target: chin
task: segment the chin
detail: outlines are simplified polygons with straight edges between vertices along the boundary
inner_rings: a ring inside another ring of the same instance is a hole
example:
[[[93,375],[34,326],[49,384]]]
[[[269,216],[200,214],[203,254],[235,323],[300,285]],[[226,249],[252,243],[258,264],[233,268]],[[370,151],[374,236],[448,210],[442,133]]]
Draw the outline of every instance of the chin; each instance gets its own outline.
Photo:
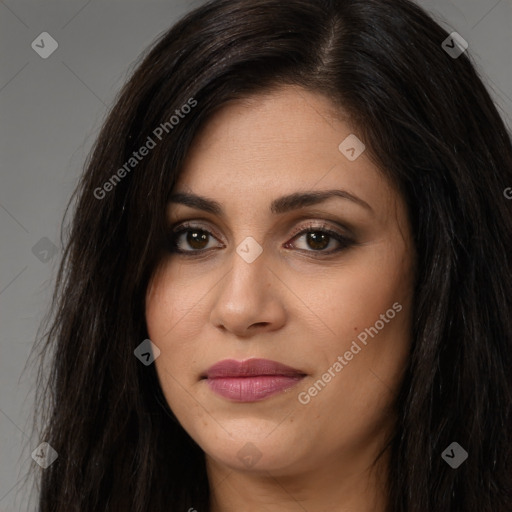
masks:
[[[217,462],[234,470],[243,470],[256,472],[261,471],[274,473],[285,472],[288,468],[296,466],[299,462],[299,454],[297,449],[301,438],[281,430],[279,434],[269,435],[276,426],[274,423],[273,429],[263,428],[269,426],[268,422],[261,423],[256,420],[245,419],[237,422],[237,427],[232,429],[233,425],[226,425],[226,429],[232,434],[231,436],[219,426],[216,432],[209,432],[209,437],[196,440],[207,455]]]

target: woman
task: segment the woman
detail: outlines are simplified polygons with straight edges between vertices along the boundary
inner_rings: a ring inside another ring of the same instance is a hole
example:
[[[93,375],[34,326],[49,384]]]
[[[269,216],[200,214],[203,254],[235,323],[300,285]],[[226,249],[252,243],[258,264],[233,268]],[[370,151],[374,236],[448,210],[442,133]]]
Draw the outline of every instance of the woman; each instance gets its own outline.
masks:
[[[40,511],[129,510],[133,511],[330,510],[506,512],[512,509],[511,422],[511,302],[512,204],[503,192],[512,184],[512,147],[509,133],[467,55],[460,36],[448,34],[420,8],[407,0],[215,0],[193,11],[159,39],[124,87],[100,134],[76,194],[76,208],[55,294],[52,322],[45,341],[46,354],[54,351],[48,389],[41,384],[46,406],[43,437],[60,456],[41,475]]]

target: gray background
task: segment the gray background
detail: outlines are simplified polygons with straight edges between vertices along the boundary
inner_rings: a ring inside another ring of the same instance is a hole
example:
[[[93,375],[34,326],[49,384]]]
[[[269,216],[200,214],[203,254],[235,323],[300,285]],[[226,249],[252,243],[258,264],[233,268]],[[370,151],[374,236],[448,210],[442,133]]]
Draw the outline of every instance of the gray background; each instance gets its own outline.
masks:
[[[29,488],[23,486],[23,478],[30,465],[35,465],[30,453],[44,440],[30,438],[35,366],[25,366],[39,325],[47,308],[60,255],[59,232],[64,209],[81,171],[83,163],[110,105],[141,51],[183,14],[200,4],[203,0],[134,1],[109,0],[11,1],[0,1],[0,176],[0,313],[1,317],[0,362],[0,512],[36,510],[35,499],[29,500]],[[426,8],[448,32],[457,31],[468,41],[470,52],[508,126],[512,128],[512,0],[419,0],[419,4]],[[48,59],[42,59],[30,45],[42,32],[48,32],[58,43],[58,48]]]

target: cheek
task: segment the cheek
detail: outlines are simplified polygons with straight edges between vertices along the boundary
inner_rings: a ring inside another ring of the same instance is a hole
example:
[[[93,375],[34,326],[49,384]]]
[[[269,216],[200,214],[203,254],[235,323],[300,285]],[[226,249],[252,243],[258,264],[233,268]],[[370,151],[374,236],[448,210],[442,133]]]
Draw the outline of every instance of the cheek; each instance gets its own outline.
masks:
[[[204,369],[200,359],[204,352],[201,348],[201,332],[204,327],[204,311],[201,307],[201,302],[205,297],[205,280],[210,279],[204,276],[199,278],[187,274],[186,279],[178,266],[167,265],[162,267],[155,275],[146,295],[146,323],[149,337],[161,350],[160,356],[154,361],[159,383],[168,405],[188,433],[198,442],[202,439],[201,433],[205,431],[215,431],[216,424],[200,400],[193,398],[200,387],[198,383],[200,368]]]
[[[328,328],[330,334],[316,337],[314,347],[308,348],[308,360],[316,361],[314,378],[308,381],[309,387],[323,377],[330,382],[324,387],[319,383],[315,389],[307,387],[315,396],[312,401],[319,411],[335,404],[339,406],[333,414],[339,424],[344,424],[348,410],[353,418],[359,417],[370,424],[377,421],[398,390],[408,359],[411,337],[412,273],[403,253],[398,253],[388,245],[377,244],[370,250],[358,253],[358,259],[340,270],[335,279],[323,281],[321,288],[305,284],[303,294],[308,290],[308,304]]]
[[[299,296],[307,298],[307,305],[317,316],[331,334],[317,340],[321,343],[322,339],[334,349],[339,350],[340,345],[332,340],[348,340],[378,322],[378,330],[384,332],[395,331],[394,336],[407,328],[406,318],[410,311],[410,300],[412,293],[412,275],[408,270],[407,261],[387,244],[377,243],[371,248],[355,253],[353,257],[346,259],[342,267],[335,269],[329,269],[324,278],[318,276],[313,280],[302,277],[298,280],[294,289]],[[395,302],[400,305],[392,309]],[[386,318],[381,320],[381,314]],[[402,309],[399,313],[395,309]]]
[[[154,275],[146,295],[146,306],[145,311],[147,328],[150,339],[161,349],[161,356],[157,361],[157,367],[164,364],[169,371],[181,373],[183,367],[196,359],[200,353],[198,347],[205,324],[206,315],[205,308],[208,297],[208,292],[212,290],[218,280],[213,272],[195,272],[185,271],[179,262],[165,262]]]
[[[187,279],[186,284],[181,276],[180,266],[167,263],[161,265],[154,275],[148,288],[146,296],[146,321],[148,329],[155,339],[163,341],[169,337],[180,322],[180,328],[184,327],[182,321],[190,313],[199,302],[203,293],[199,279],[195,284],[193,279]]]
[[[301,403],[309,402],[304,407],[304,414],[310,418],[328,418],[321,426],[322,435],[331,440],[334,447],[352,446],[354,450],[361,449],[364,444],[393,428],[394,419],[393,404],[401,383],[408,359],[410,343],[410,310],[407,296],[399,293],[398,287],[390,288],[382,287],[379,292],[352,294],[333,293],[332,300],[336,300],[338,306],[327,320],[335,335],[317,337],[314,346],[307,349],[307,360],[314,361],[315,372],[299,390]],[[381,319],[381,313],[386,320]]]
[[[168,399],[176,386],[191,384],[190,364],[194,362],[198,352],[194,342],[199,338],[198,333],[193,328],[198,324],[193,321],[195,307],[199,303],[201,296],[200,289],[195,294],[194,287],[186,287],[182,285],[176,272],[168,266],[159,269],[153,278],[147,292],[145,311],[147,328],[149,337],[160,350],[160,355],[155,361],[158,376],[163,390]]]

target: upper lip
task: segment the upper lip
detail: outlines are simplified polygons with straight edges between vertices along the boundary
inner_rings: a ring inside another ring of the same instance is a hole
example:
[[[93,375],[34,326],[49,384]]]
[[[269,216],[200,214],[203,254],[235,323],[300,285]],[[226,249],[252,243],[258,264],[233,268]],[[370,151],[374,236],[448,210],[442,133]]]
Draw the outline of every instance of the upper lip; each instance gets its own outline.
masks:
[[[234,377],[249,377],[256,376],[275,375],[295,377],[307,375],[300,370],[291,367],[271,360],[254,358],[243,361],[239,361],[232,359],[228,359],[220,361],[211,366],[202,377],[205,378]]]

